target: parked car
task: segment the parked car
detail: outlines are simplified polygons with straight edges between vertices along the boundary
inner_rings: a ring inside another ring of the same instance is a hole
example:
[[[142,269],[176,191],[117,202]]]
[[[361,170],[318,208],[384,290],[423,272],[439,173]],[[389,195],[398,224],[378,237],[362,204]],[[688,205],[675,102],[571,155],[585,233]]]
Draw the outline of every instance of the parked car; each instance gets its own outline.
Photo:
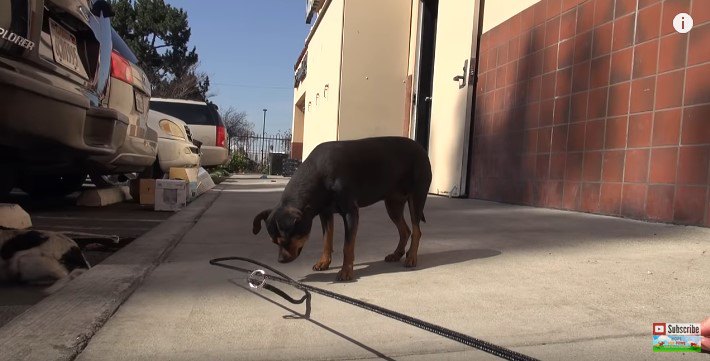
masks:
[[[200,164],[200,148],[194,143],[190,133],[190,129],[186,123],[175,117],[152,110],[149,110],[148,126],[158,131],[158,146],[157,159],[151,168],[141,175],[145,178],[161,178],[164,173],[168,173],[171,167],[182,167],[187,168],[198,167]]]
[[[90,177],[95,185],[101,187],[110,186],[123,183],[128,179],[125,174],[139,173],[152,166],[156,159],[158,144],[158,136],[156,131],[148,126],[148,115],[151,86],[143,70],[137,65],[138,59],[119,35],[112,29],[112,36],[113,50],[111,56],[111,73],[107,95],[104,100],[105,105],[120,112],[128,117],[129,123],[124,142],[114,154],[94,156],[90,158],[87,167]]]
[[[84,181],[83,162],[89,155],[112,155],[124,140],[128,125],[128,117],[115,110],[100,106],[107,86],[112,45],[109,17],[113,15],[108,1],[67,0],[57,1],[26,0],[22,1],[0,0],[0,118],[0,196],[4,196],[16,185],[31,194],[66,194],[78,189]]]
[[[201,150],[201,165],[207,168],[226,164],[229,158],[227,146],[227,133],[223,122],[215,106],[204,102],[193,101],[174,99],[152,98],[150,102],[150,109],[179,118],[189,125],[193,138],[202,143]]]

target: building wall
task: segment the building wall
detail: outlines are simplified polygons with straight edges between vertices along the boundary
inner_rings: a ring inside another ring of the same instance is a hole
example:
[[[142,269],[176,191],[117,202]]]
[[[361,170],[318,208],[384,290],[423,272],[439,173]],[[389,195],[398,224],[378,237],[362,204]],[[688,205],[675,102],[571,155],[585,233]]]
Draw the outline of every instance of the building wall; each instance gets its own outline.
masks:
[[[356,139],[373,136],[398,135],[406,135],[403,122],[408,110],[404,105],[409,54],[411,7],[411,0],[345,0],[345,9],[340,104],[338,140]]]
[[[307,75],[304,82],[295,90],[295,95],[305,93],[303,129],[303,158],[305,159],[315,146],[323,142],[337,139],[337,129],[338,125],[340,77],[341,64],[344,0],[334,0],[325,13],[308,46]],[[300,98],[293,98],[295,103]]]
[[[668,0],[543,0],[486,32],[482,37],[473,134],[472,197],[491,200],[694,225],[710,225],[708,205],[710,150],[710,55],[707,44],[710,37],[710,6],[706,0]],[[687,12],[694,18],[695,26],[688,34],[675,33],[671,19],[679,12]]]
[[[529,7],[541,0],[487,0],[484,14],[482,32],[485,33]]]

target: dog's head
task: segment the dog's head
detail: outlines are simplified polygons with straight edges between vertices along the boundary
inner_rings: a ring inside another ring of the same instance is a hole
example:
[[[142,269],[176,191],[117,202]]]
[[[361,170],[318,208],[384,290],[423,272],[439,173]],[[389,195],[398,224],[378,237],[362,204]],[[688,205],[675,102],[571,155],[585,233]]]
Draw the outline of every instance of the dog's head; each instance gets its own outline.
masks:
[[[282,263],[290,262],[297,258],[300,254],[304,245],[308,238],[311,230],[312,219],[306,219],[302,211],[294,207],[284,206],[265,210],[261,212],[254,218],[253,225],[253,232],[256,236],[261,230],[261,222],[264,221],[266,226],[267,231],[273,242],[279,246],[279,250],[278,261]]]
[[[73,271],[79,269],[87,269],[91,267],[77,244],[71,239],[63,234],[52,232],[26,231],[15,231],[6,235],[0,250],[0,257],[7,263],[10,276],[20,281],[37,282],[52,282],[67,276]]]

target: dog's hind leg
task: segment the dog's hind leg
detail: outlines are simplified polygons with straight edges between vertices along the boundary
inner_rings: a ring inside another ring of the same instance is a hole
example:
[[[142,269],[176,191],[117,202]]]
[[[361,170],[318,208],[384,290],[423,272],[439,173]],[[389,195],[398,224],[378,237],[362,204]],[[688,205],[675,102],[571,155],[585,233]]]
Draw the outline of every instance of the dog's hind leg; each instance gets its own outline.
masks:
[[[409,249],[406,254],[405,267],[415,267],[417,264],[417,255],[419,243],[421,237],[420,222],[423,217],[423,208],[426,197],[426,193],[421,194],[415,194],[409,197],[408,202],[412,224],[412,228],[411,243]]]
[[[345,212],[341,211],[345,227],[345,242],[343,252],[343,265],[336,278],[339,281],[348,281],[353,279],[354,269],[355,243],[359,220],[359,208],[355,202],[351,202]]]
[[[322,214],[321,212],[320,217],[323,232],[324,248],[320,260],[311,268],[315,271],[320,271],[328,269],[332,259],[333,246],[334,218],[332,213]]]
[[[396,226],[400,237],[398,244],[394,252],[385,257],[385,262],[395,262],[400,260],[404,254],[406,245],[411,233],[411,232],[404,218],[404,206],[407,200],[403,199],[385,199],[385,205],[390,218]]]

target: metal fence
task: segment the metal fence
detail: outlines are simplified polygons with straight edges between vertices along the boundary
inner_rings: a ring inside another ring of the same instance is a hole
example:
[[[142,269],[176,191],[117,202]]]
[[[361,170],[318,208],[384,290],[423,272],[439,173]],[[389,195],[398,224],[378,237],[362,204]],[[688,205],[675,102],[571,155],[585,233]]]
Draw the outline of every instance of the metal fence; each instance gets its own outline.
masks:
[[[291,136],[269,135],[262,136],[253,134],[245,136],[238,136],[230,138],[229,143],[229,147],[232,153],[241,155],[247,158],[248,165],[244,169],[245,171],[266,172],[272,167],[272,160],[276,161],[290,158],[291,146]]]

